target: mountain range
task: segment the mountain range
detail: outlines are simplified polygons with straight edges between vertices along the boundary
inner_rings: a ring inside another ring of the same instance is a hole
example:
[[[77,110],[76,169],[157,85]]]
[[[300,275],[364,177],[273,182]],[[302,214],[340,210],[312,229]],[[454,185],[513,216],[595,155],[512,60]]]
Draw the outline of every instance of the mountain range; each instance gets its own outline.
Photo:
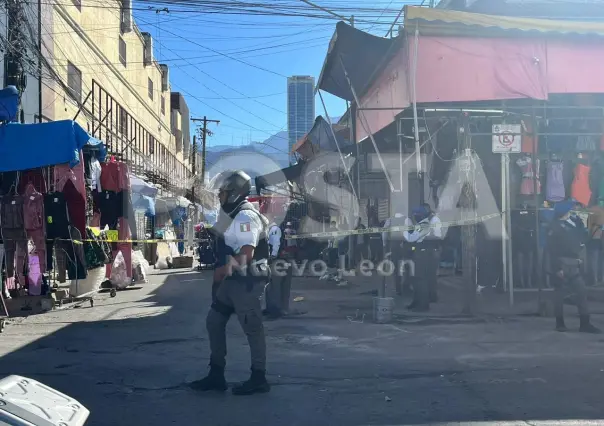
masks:
[[[288,135],[288,131],[281,131],[260,142],[252,142],[246,145],[232,146],[234,145],[220,145],[208,146],[206,149],[206,170],[210,173],[210,178],[218,172],[227,169],[240,169],[249,174],[252,178],[278,170],[289,166],[290,162],[289,152]],[[334,123],[338,121],[340,117],[335,117],[331,119]]]

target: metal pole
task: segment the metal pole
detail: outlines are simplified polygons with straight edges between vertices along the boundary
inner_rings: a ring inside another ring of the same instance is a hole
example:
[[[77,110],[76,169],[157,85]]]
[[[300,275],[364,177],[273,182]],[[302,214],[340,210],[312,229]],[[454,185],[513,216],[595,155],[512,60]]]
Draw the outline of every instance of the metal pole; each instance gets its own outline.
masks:
[[[508,281],[509,281],[507,273],[507,246],[508,242],[506,238],[507,234],[506,227],[506,222],[504,217],[502,217],[502,245],[503,275],[503,287],[504,291],[508,291]],[[501,205],[502,211],[506,212],[507,206],[506,187],[507,183],[506,176],[506,161],[505,154],[501,154]]]
[[[532,162],[534,177],[533,181],[534,185],[535,215],[536,228],[535,233],[536,237],[535,242],[537,257],[539,259],[540,224],[539,221],[539,197],[538,190],[539,168],[537,165],[538,158],[537,157],[537,138],[538,128],[535,108],[533,104],[532,111],[532,127],[533,139]],[[538,263],[537,268],[538,296],[538,312],[541,312],[542,301],[542,265]],[[545,262],[545,247],[544,250],[541,262]]]
[[[363,113],[361,112],[362,123],[371,140],[379,161],[384,172],[387,181],[390,187],[391,191],[394,191],[394,187],[391,179],[382,157],[378,148],[374,137],[371,131]],[[343,61],[340,56],[340,62],[352,94],[354,98],[356,105],[359,106],[360,104],[359,99],[353,86]]]
[[[505,190],[504,194],[505,200],[505,207],[501,206],[504,210],[504,217],[503,215],[505,226],[503,235],[504,241],[510,234],[511,226],[510,183],[510,159],[509,154],[505,153],[504,155],[505,173]],[[509,300],[510,306],[514,306],[514,288],[513,267],[512,246],[513,242],[509,238],[505,246],[505,259],[508,261],[504,263],[504,268],[508,268],[506,273],[508,278]]]

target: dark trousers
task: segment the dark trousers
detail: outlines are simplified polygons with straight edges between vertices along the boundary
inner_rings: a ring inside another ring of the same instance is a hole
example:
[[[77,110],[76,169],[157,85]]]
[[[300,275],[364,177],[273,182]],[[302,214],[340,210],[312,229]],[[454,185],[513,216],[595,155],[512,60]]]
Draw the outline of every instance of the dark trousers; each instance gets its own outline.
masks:
[[[534,250],[520,250],[516,252],[515,264],[519,267],[515,268],[516,276],[518,279],[519,284],[519,288],[533,288],[533,275],[534,267],[536,260],[536,255]]]
[[[390,244],[391,260],[395,266],[394,280],[395,278],[395,287],[397,295],[403,295],[403,284],[405,290],[410,289],[409,283],[403,279],[403,274],[401,270],[401,265],[404,259],[404,249],[402,246],[400,241],[392,241]]]
[[[355,266],[359,266],[362,260],[365,259],[369,259],[369,245],[367,244],[357,244],[355,247]]]
[[[588,272],[589,280],[590,284],[595,285],[604,281],[604,251],[602,247],[602,241],[598,239],[589,241],[587,245],[587,260]]]
[[[584,316],[589,315],[585,285],[582,272],[579,267],[563,267],[564,277],[563,279],[552,273],[552,281],[555,289],[554,300],[554,306],[555,316],[558,318],[563,318],[564,301],[567,295],[572,294],[578,309],[579,315]]]
[[[414,292],[413,306],[420,309],[428,309],[431,302],[437,302],[437,275],[439,263],[439,250],[432,248],[423,248],[417,247],[414,253],[415,273],[413,288]]]
[[[384,255],[383,250],[383,243],[380,235],[376,237],[371,237],[369,243],[371,260],[375,263],[380,262],[383,258]]]
[[[291,285],[293,273],[293,266],[290,266],[287,270],[285,276],[277,276],[277,274],[273,273],[270,281],[265,290],[266,309],[270,315],[280,316],[288,313],[289,309],[289,304],[291,293]],[[273,264],[270,269],[274,271]],[[288,261],[292,262],[295,260],[291,259]]]
[[[218,287],[216,297],[206,319],[206,327],[208,332],[211,352],[210,361],[212,365],[223,368],[225,367],[227,350],[226,326],[232,314],[236,315],[243,330],[246,335],[250,348],[252,369],[266,371],[266,346],[260,299],[265,283],[258,282],[251,286],[246,283],[233,280],[225,280]]]

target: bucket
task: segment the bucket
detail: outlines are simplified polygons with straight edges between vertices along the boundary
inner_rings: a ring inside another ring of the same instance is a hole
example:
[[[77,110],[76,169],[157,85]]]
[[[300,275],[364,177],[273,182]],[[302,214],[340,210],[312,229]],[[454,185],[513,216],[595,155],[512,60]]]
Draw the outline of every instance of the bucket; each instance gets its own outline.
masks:
[[[382,324],[391,322],[392,318],[392,314],[394,305],[394,298],[390,297],[382,298],[376,296],[373,300],[373,307],[374,321],[377,323]]]

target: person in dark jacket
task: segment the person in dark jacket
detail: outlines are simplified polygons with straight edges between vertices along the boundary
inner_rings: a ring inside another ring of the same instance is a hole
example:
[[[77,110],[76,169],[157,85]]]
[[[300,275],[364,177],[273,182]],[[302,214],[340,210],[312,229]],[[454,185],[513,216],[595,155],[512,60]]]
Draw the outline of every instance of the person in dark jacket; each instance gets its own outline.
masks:
[[[569,286],[574,295],[574,299],[577,305],[580,317],[580,331],[588,333],[600,333],[600,330],[591,324],[587,303],[586,291],[583,277],[584,261],[583,263],[586,238],[584,228],[571,218],[571,211],[575,204],[572,200],[570,201],[562,201],[554,206],[554,219],[550,227],[547,240],[550,259],[551,274],[555,292],[555,304],[556,330],[562,332],[567,331],[564,320],[563,309],[566,291]]]

